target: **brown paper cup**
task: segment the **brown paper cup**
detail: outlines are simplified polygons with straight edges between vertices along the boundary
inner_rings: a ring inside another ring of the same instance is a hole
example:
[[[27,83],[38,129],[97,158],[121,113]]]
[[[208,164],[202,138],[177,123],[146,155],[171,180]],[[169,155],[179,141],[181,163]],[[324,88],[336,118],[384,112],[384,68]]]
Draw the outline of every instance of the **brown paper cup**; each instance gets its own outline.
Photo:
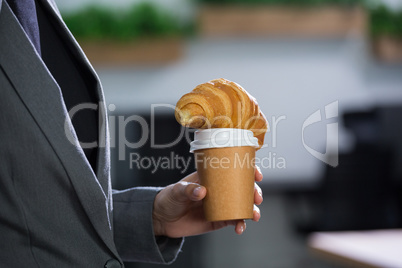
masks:
[[[255,148],[250,146],[242,146],[240,147],[211,148],[194,151],[195,155],[196,164],[201,184],[207,188],[207,194],[203,203],[205,216],[208,221],[217,221],[241,219],[253,219],[254,191],[254,183],[255,173],[254,175]]]

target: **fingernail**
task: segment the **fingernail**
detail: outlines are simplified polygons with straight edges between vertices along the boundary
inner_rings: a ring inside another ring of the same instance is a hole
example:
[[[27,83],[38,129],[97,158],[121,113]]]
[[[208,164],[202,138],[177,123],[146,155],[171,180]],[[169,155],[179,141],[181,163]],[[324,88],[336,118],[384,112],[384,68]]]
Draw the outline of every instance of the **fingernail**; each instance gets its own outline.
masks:
[[[260,198],[263,198],[262,190],[259,188],[257,190],[258,194],[262,197]]]
[[[254,210],[258,215],[256,222],[257,221],[258,222],[259,221],[261,217],[261,213],[259,208],[258,207],[254,205]]]
[[[200,194],[201,190],[201,186],[198,187],[193,190],[193,196],[198,197]]]
[[[242,234],[244,232],[244,228],[243,224],[240,228],[240,233]]]
[[[262,174],[261,170],[259,166],[256,166],[256,168],[260,174]]]

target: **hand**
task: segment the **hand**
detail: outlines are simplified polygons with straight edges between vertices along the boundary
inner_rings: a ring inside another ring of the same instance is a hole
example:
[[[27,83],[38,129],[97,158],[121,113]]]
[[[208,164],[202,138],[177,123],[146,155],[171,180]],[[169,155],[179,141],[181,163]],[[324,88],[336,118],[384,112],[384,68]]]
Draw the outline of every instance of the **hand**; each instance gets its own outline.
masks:
[[[158,193],[154,201],[153,216],[153,220],[154,232],[156,236],[166,236],[174,238],[197,235],[222,228],[231,225],[235,226],[235,233],[242,234],[246,227],[245,220],[237,220],[213,222],[209,222],[205,219],[202,206],[202,201],[206,194],[206,188],[200,185],[197,172],[194,172],[178,182],[168,186]],[[254,207],[253,221],[258,222],[260,218],[260,211],[258,207],[263,201],[262,192],[259,186],[255,182],[254,199],[255,204]],[[257,166],[255,169],[255,179],[258,183],[263,177],[260,170]]]

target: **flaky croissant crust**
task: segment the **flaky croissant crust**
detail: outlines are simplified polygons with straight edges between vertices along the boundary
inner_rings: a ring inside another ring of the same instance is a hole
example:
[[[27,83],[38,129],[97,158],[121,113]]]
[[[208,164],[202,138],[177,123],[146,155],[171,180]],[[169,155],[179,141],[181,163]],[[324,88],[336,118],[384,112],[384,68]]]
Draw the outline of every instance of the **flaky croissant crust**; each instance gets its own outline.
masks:
[[[215,79],[197,86],[190,93],[183,95],[177,103],[175,115],[177,121],[183,126],[195,128],[238,128],[251,130],[259,142],[260,147],[263,145],[265,133],[267,132],[268,126],[267,120],[258,105],[256,99],[252,96],[238,84],[223,78]]]

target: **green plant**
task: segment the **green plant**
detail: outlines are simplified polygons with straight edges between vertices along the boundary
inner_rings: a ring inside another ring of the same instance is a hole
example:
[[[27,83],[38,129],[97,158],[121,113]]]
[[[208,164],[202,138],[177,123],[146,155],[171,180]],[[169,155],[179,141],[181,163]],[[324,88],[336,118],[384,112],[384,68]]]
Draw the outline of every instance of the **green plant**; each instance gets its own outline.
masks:
[[[370,12],[370,27],[371,35],[375,37],[382,35],[386,35],[396,37],[402,38],[402,10],[396,11],[392,11],[383,5],[379,6],[371,9]]]
[[[327,4],[342,5],[351,5],[358,4],[363,2],[363,0],[197,0],[200,2],[214,4],[260,4],[277,5],[281,5],[304,6],[310,6]]]
[[[191,32],[192,25],[181,23],[171,15],[156,8],[154,5],[145,2],[133,6],[125,10],[111,10],[105,7],[96,6],[92,6],[72,14],[64,14],[63,18],[66,24],[75,37],[81,39],[90,39],[94,40],[105,39],[111,39],[123,41],[131,40],[143,37],[183,35]]]

